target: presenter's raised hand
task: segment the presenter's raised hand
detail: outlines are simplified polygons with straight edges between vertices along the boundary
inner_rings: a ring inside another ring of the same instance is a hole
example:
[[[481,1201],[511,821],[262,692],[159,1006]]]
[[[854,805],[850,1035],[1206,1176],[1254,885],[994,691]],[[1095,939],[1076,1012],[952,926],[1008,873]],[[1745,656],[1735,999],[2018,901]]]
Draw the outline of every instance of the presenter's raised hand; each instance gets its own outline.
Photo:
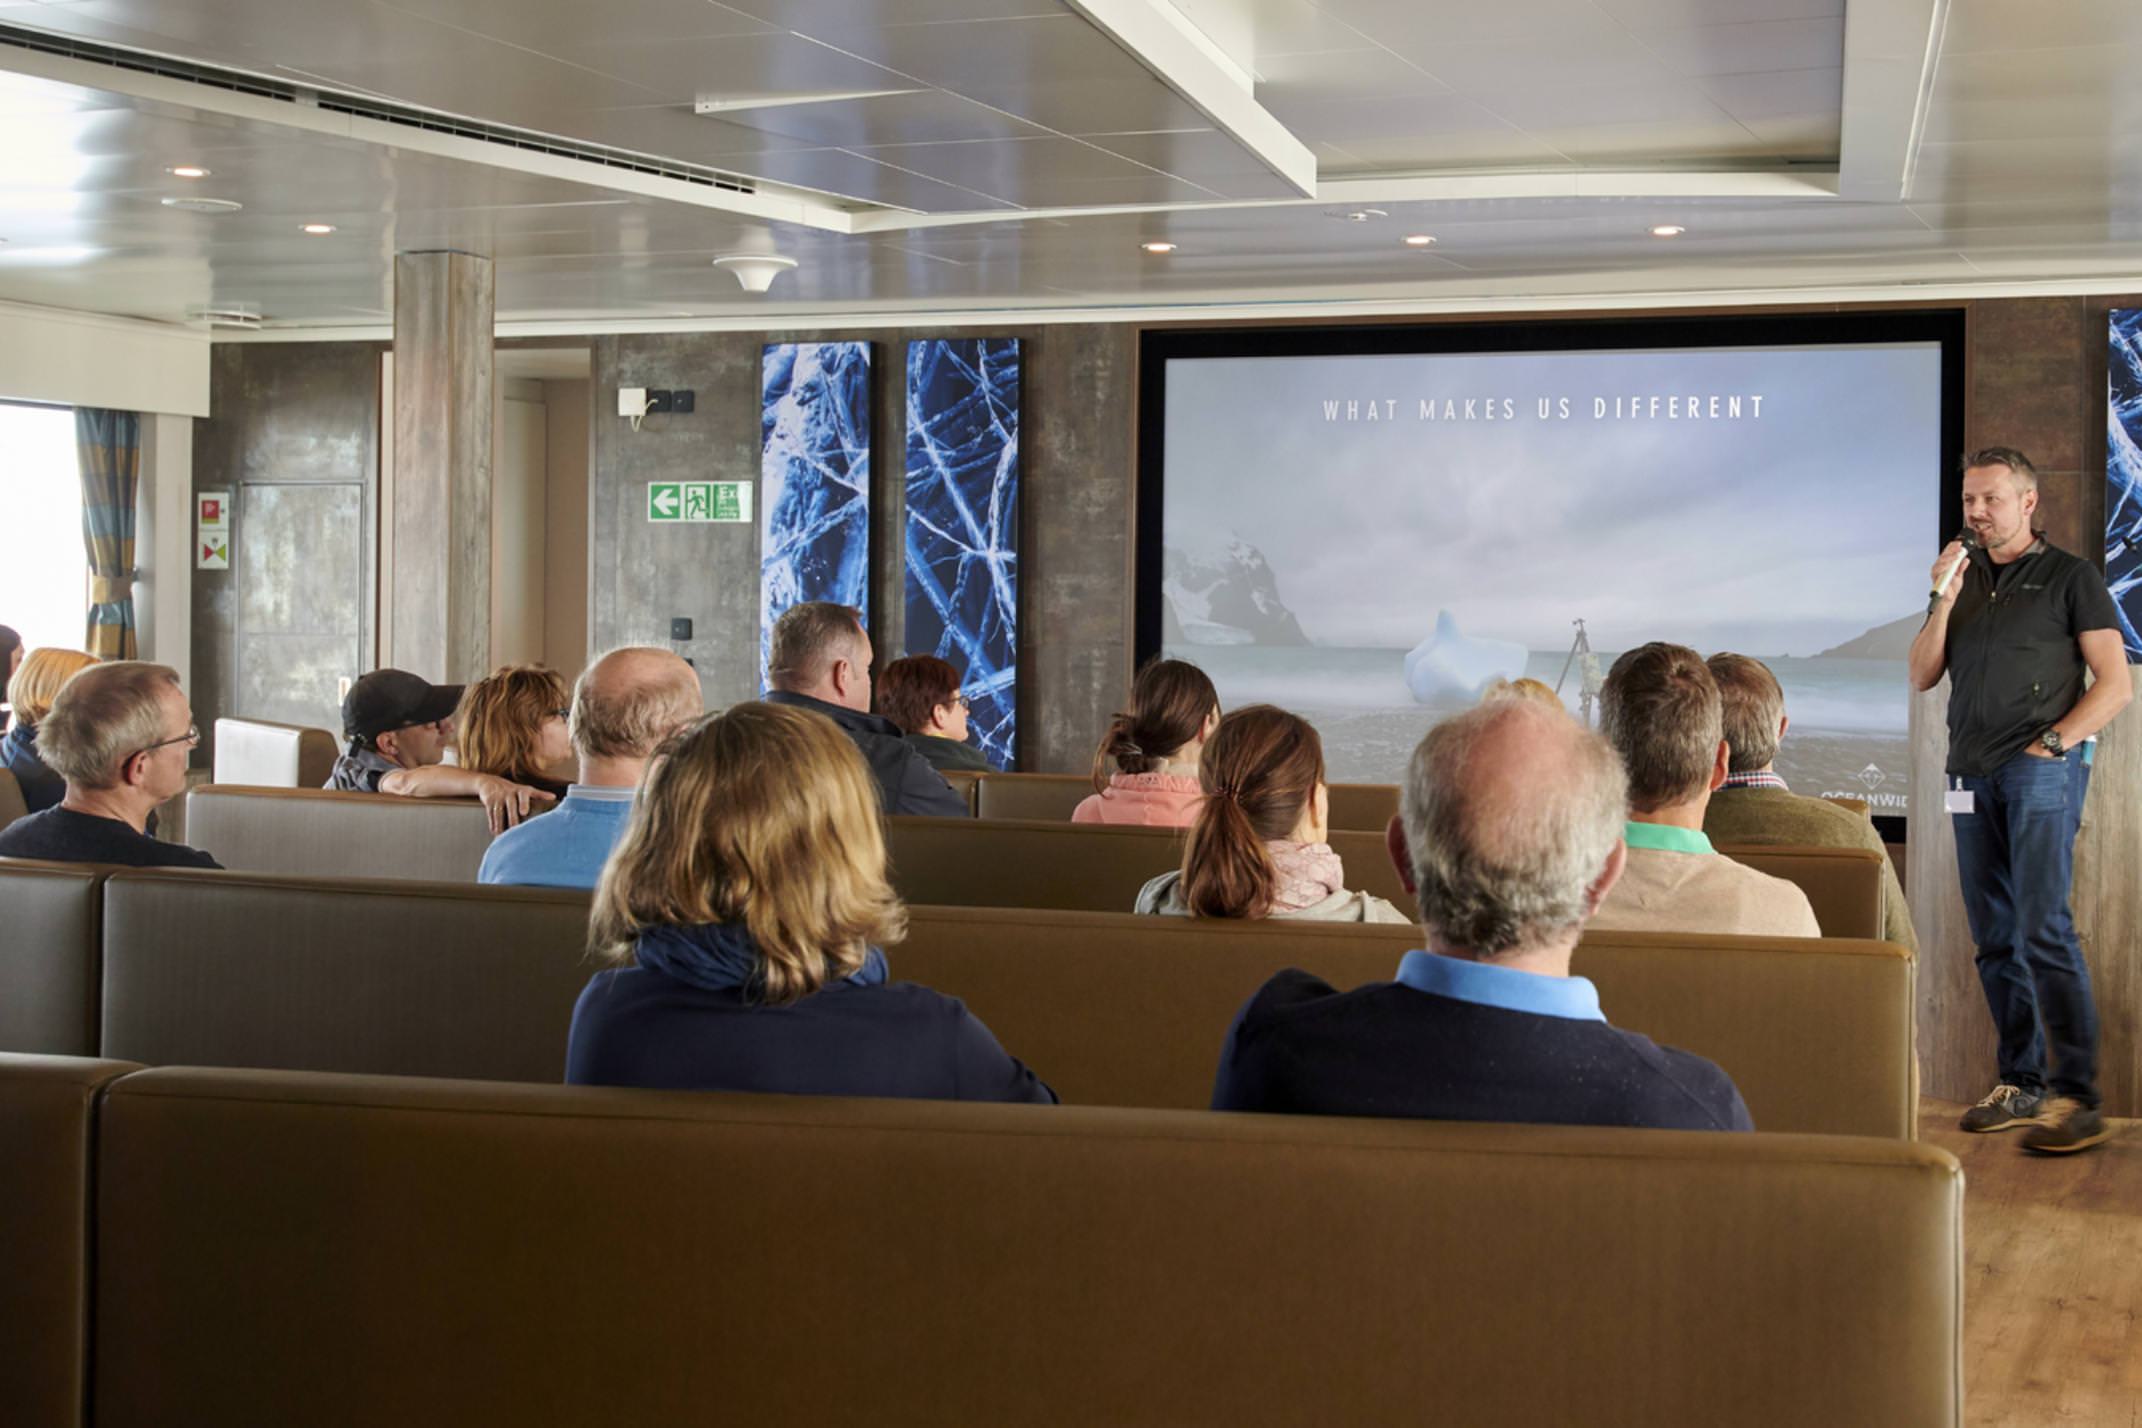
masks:
[[[1964,553],[1964,548],[1960,541],[1953,540],[1944,547],[1930,571],[1928,588],[1930,592],[1941,589],[1944,578]],[[1946,588],[1938,598],[1935,608],[1945,609],[1953,605],[1962,587],[1962,572],[1958,571],[1954,579],[1949,580]]]

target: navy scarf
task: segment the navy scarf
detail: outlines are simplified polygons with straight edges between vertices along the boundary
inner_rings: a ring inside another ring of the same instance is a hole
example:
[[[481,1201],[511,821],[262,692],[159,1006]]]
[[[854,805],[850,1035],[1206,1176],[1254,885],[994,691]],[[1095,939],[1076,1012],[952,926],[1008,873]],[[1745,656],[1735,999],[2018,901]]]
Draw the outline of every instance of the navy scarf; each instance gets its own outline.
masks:
[[[634,951],[639,965],[708,991],[755,991],[762,986],[762,961],[754,938],[743,924],[660,925],[641,930]],[[857,986],[879,986],[888,980],[888,965],[881,950],[869,948],[863,965],[845,979]]]

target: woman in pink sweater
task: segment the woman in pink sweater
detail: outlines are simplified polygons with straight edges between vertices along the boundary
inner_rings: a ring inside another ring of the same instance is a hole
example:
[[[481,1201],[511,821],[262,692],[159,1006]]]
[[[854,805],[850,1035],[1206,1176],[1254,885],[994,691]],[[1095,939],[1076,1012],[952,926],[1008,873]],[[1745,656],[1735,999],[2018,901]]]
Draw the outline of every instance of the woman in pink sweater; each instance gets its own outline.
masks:
[[[1150,662],[1135,679],[1129,713],[1117,713],[1095,757],[1093,775],[1095,794],[1082,801],[1072,813],[1073,822],[1185,827],[1195,821],[1203,799],[1198,776],[1202,745],[1221,719],[1217,693],[1210,679],[1195,666],[1175,659]]]

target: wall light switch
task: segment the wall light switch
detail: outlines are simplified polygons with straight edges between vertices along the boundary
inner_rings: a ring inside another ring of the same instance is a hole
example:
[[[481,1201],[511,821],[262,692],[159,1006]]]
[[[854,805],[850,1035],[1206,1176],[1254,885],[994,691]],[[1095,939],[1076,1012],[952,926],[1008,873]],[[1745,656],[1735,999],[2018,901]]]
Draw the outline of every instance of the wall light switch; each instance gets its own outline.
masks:
[[[617,413],[623,417],[634,417],[642,415],[646,405],[647,389],[643,387],[619,387]]]

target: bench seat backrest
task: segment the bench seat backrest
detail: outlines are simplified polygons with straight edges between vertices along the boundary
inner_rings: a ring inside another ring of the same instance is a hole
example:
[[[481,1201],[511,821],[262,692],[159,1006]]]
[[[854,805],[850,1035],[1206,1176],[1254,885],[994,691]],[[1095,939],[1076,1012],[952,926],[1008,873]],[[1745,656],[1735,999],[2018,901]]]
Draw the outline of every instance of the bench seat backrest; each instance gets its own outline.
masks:
[[[106,866],[0,858],[0,1052],[85,1057],[97,1053],[103,881],[115,870]]]
[[[99,1120],[94,1396],[100,1428],[169,1424],[768,1423],[1703,1423],[1952,1425],[1960,1420],[1961,1171],[1944,1151],[1907,1142],[815,1098],[720,1096],[173,1069],[122,1078]]]
[[[561,1080],[571,1008],[594,969],[584,955],[586,894],[380,880],[327,883],[218,873],[146,871],[115,876],[107,888],[103,1053],[143,1062],[539,1081]],[[908,941],[889,950],[894,975],[964,999],[1001,1040],[1071,1101],[1173,1108],[1206,1107],[1222,1040],[1235,1010],[1272,972],[1297,964],[1345,987],[1389,977],[1417,934],[1403,927],[1217,923],[1106,914],[912,907]],[[1912,961],[1890,944],[1598,934],[1580,948],[1578,970],[1597,981],[1608,1016],[1619,1024],[1717,1060],[1740,1086],[1758,1125],[1768,1129],[1909,1137],[1912,1133]]]
[[[893,882],[907,901],[950,906],[998,906],[1128,912],[1146,880],[1181,865],[1183,835],[1179,829],[1084,825],[1028,820],[1000,821],[897,817],[887,820]],[[1825,937],[1877,938],[1882,930],[1881,854],[1859,849],[1723,846],[1719,851],[1759,871],[1794,882],[1807,894]],[[1413,906],[1389,857],[1384,832],[1332,829],[1328,841],[1345,866],[1348,887],[1382,897],[1405,912]]]
[[[0,1417],[12,1428],[81,1428],[89,1359],[90,1233],[94,1120],[101,1088],[135,1066],[86,1058],[0,1054],[0,1327]]]

